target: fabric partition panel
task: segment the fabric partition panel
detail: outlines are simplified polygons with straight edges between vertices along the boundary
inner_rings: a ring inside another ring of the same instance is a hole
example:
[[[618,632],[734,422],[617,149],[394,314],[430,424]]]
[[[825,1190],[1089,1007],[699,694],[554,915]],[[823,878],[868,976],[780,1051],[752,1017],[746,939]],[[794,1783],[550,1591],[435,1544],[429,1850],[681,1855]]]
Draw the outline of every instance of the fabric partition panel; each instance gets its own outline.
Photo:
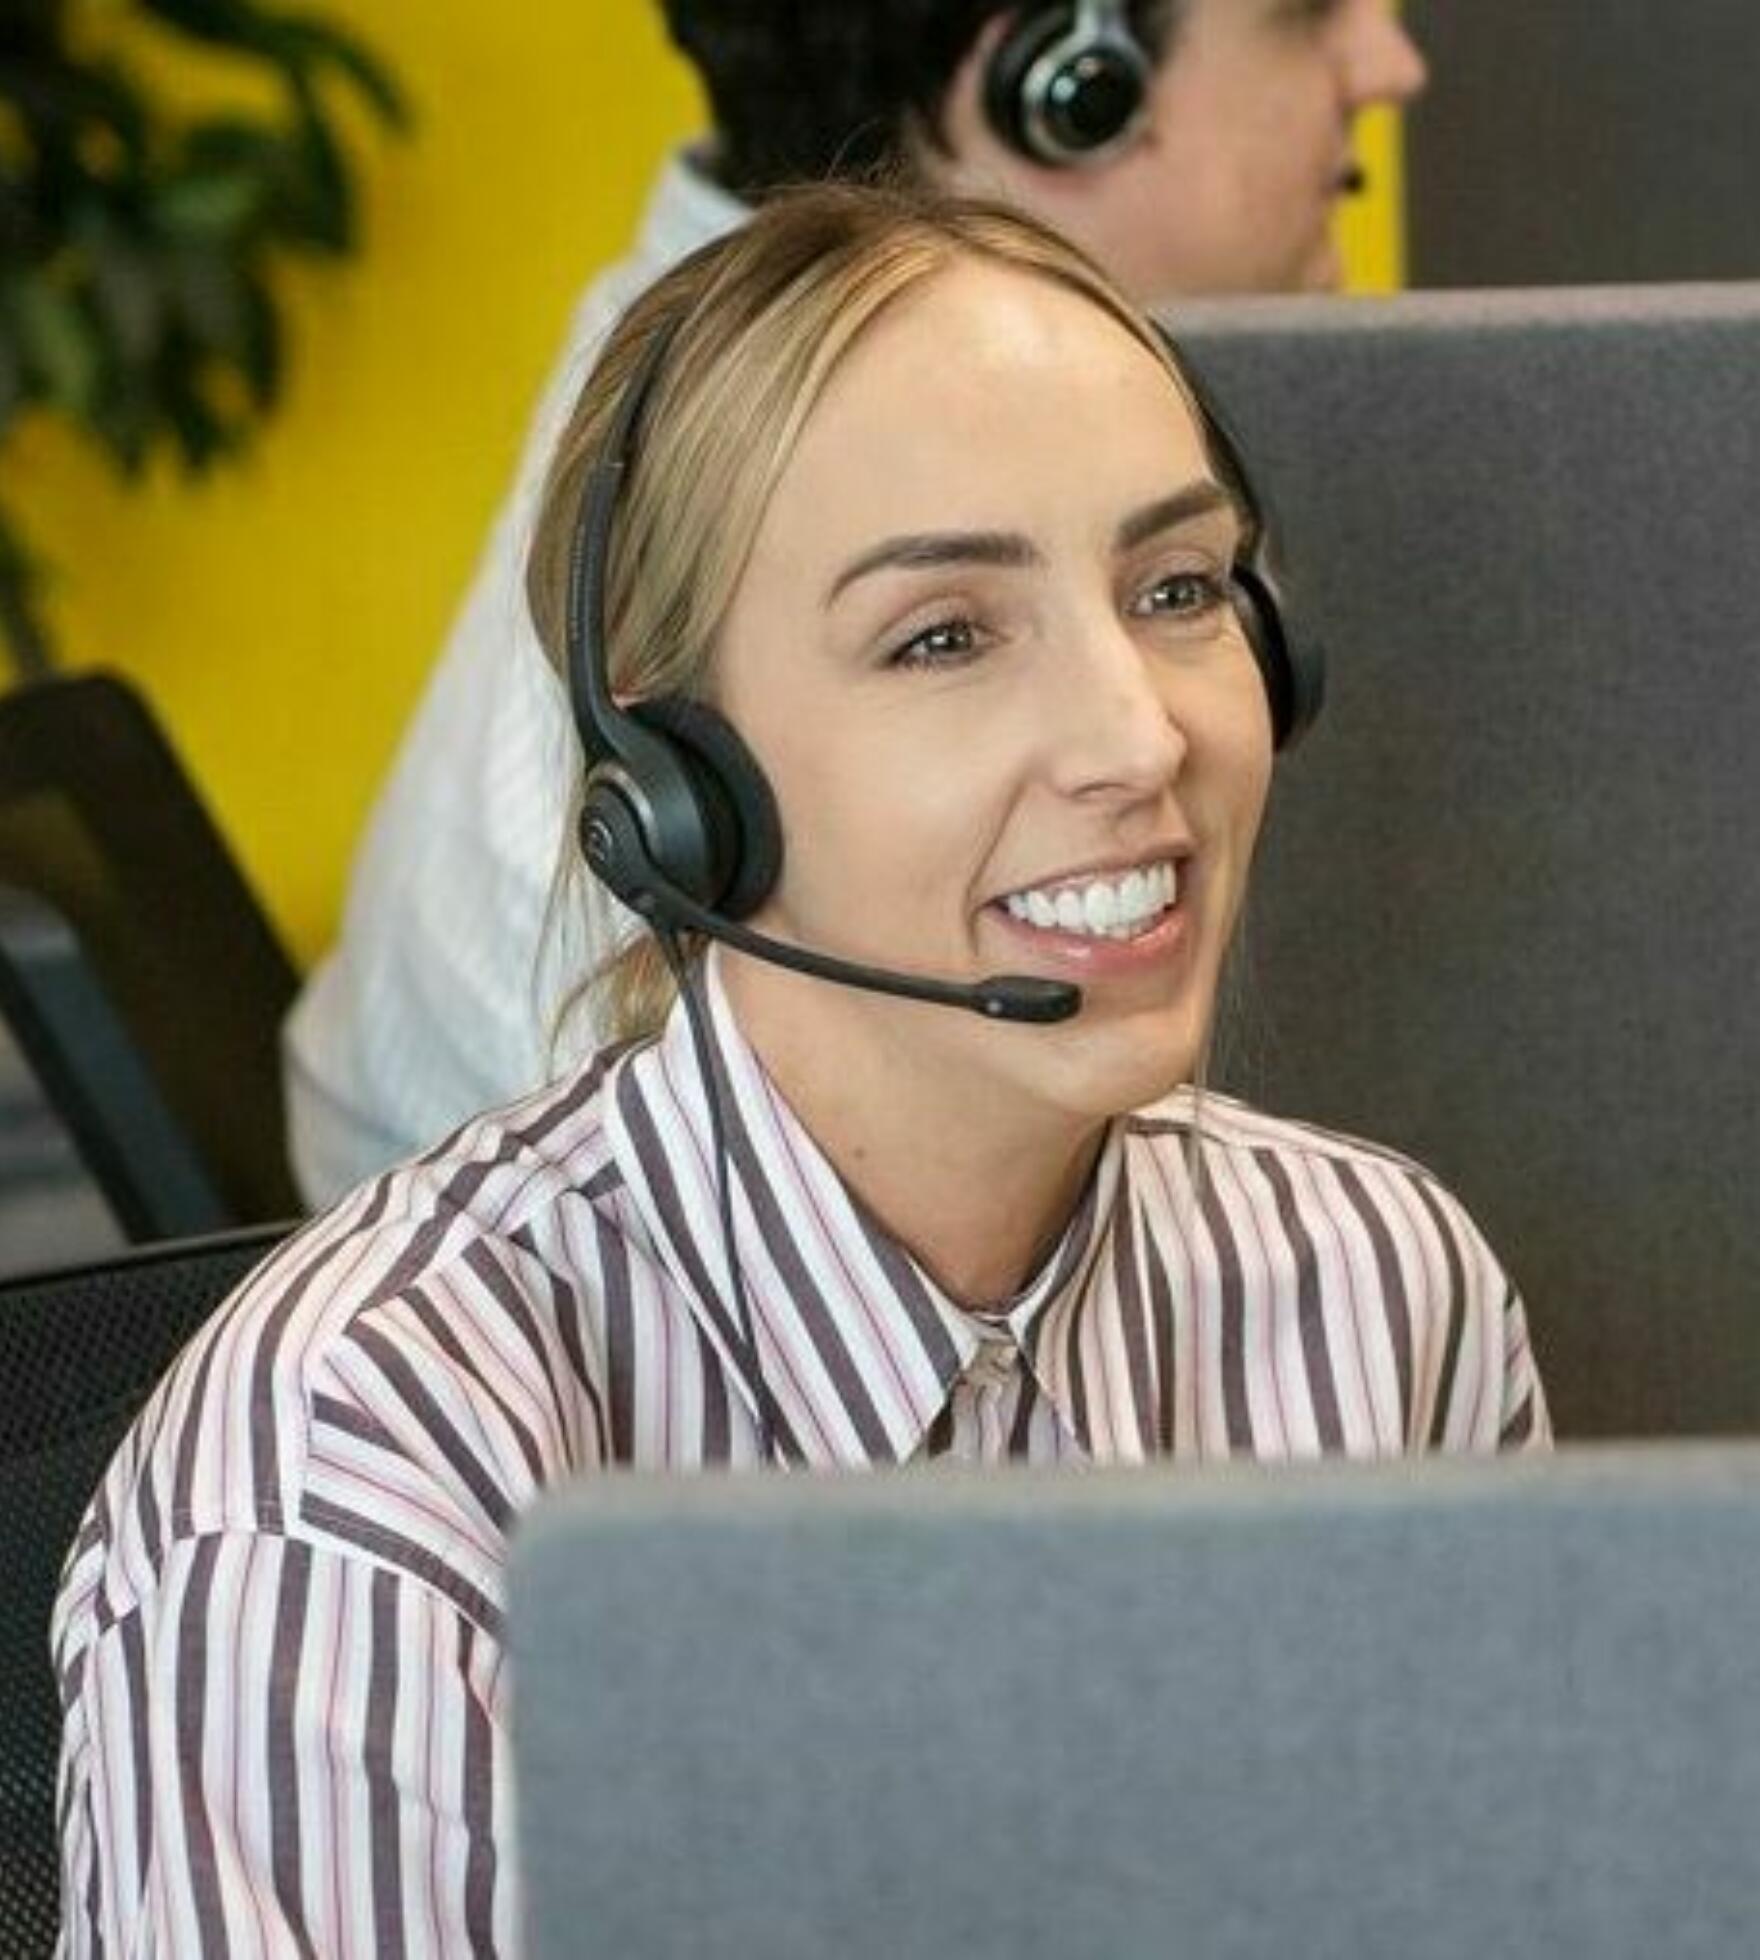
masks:
[[[514,1549],[509,1606],[513,1764],[531,1960],[716,1955],[718,1960],[1146,1960],[1397,1960],[1569,1955],[1571,1960],[1725,1960],[1760,1950],[1752,1820],[1760,1806],[1759,1446],[1581,1450],[1545,1459],[1263,1470],[1165,1465],[1070,1474],[936,1468],[893,1476],[585,1478],[540,1500]]]
[[[1271,1106],[1383,1139],[1426,1160],[1465,1197],[1523,1288],[1559,1428],[1578,1435],[1760,1432],[1760,547],[1760,285],[1208,304],[1170,314],[1273,493],[1300,611],[1330,651],[1329,708],[1307,745],[1280,764],[1222,1044],[1219,1080]]]

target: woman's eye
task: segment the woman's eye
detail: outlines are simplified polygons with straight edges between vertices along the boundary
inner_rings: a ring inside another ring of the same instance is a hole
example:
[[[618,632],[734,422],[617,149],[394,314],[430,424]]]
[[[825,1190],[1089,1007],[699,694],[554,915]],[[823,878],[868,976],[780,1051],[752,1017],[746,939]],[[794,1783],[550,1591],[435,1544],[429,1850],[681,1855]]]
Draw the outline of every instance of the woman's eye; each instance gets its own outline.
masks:
[[[946,668],[961,665],[979,652],[978,635],[973,623],[964,619],[947,619],[922,629],[893,649],[887,660],[888,666],[914,668]]]
[[[1143,616],[1156,616],[1180,620],[1195,620],[1208,617],[1228,602],[1226,583],[1217,575],[1197,572],[1178,572],[1157,580],[1135,603],[1133,609]]]

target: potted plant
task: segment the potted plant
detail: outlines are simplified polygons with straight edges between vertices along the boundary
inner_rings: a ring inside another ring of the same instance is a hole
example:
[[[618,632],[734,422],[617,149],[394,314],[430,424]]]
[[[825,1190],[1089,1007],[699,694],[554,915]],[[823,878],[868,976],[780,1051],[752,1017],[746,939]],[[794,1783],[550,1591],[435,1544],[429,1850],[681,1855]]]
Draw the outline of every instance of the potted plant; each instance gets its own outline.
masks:
[[[381,124],[402,129],[406,108],[391,75],[357,38],[310,13],[237,0],[5,0],[0,17],[0,452],[28,416],[49,414],[77,426],[129,477],[166,452],[196,473],[241,447],[278,395],[284,353],[271,272],[288,255],[347,256],[357,241],[354,186],[335,111],[340,97],[354,95]],[[179,111],[157,97],[115,45],[118,14],[236,58],[273,82],[271,111]],[[0,636],[20,674],[39,675],[55,665],[40,603],[41,573],[15,512],[0,506]]]

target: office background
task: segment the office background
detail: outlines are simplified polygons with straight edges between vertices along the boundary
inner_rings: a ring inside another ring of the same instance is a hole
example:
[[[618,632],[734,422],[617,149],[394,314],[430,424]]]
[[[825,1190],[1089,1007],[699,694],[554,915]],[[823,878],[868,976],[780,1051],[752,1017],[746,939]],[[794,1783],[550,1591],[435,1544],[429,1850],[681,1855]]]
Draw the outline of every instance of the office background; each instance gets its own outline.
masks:
[[[163,467],[143,490],[120,487],[99,458],[53,430],[34,431],[7,456],[4,482],[56,573],[48,615],[70,666],[112,665],[143,684],[265,903],[302,964],[320,953],[334,927],[351,850],[509,479],[527,416],[588,275],[625,248],[658,156],[703,121],[695,79],[666,43],[656,0],[521,0],[517,15],[451,0],[328,0],[328,16],[366,38],[406,85],[418,120],[404,143],[352,119],[363,189],[361,256],[283,277],[290,338],[287,396],[246,461],[192,485]],[[1385,118],[1364,133],[1373,190],[1344,220],[1353,287],[1386,291],[1401,282],[1397,132]],[[204,100],[238,87],[234,72],[159,32],[128,47],[176,92]]]

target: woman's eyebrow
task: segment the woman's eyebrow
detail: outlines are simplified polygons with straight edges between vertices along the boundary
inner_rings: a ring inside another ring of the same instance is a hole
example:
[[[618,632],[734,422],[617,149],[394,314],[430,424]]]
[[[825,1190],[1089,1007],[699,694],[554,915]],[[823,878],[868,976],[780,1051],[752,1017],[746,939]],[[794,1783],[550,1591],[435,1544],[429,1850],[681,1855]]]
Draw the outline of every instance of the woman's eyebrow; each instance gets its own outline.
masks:
[[[1036,567],[1044,562],[1042,550],[1023,534],[997,531],[952,531],[908,534],[887,538],[859,554],[839,571],[827,591],[822,604],[828,609],[849,585],[880,570],[937,568],[972,564],[1018,568]],[[1234,499],[1220,483],[1200,478],[1126,516],[1116,527],[1114,548],[1121,553],[1191,518],[1234,509]]]
[[[1236,512],[1235,499],[1223,485],[1209,478],[1195,480],[1169,495],[1145,505],[1122,520],[1115,534],[1115,549],[1122,553],[1130,550],[1157,535],[1192,519],[1221,511]]]
[[[968,564],[1028,568],[1043,563],[1042,552],[1023,534],[991,531],[959,531],[899,535],[885,540],[858,555],[837,574],[822,602],[828,608],[850,584],[879,570],[893,568],[916,569]]]

